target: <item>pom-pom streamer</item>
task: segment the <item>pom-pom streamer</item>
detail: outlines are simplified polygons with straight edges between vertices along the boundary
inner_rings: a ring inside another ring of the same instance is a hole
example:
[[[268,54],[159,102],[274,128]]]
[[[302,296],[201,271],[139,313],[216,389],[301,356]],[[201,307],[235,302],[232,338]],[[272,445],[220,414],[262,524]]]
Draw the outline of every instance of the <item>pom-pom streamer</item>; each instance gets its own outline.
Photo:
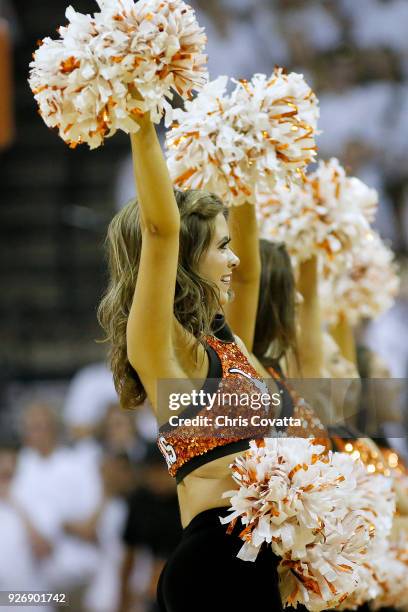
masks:
[[[205,67],[206,57],[203,52],[206,39],[203,29],[198,26],[193,9],[181,0],[138,0],[99,0],[101,11],[93,16],[78,13],[70,6],[66,12],[68,26],[59,28],[60,40],[45,38],[34,55],[30,73],[29,83],[39,107],[39,112],[48,127],[57,127],[60,135],[72,148],[85,141],[92,149],[100,146],[106,137],[112,136],[118,129],[130,133],[139,130],[137,119],[149,111],[152,122],[158,123],[165,112],[170,122],[172,110],[168,100],[173,98],[173,89],[186,99],[190,98],[194,89],[200,89],[208,79]]]

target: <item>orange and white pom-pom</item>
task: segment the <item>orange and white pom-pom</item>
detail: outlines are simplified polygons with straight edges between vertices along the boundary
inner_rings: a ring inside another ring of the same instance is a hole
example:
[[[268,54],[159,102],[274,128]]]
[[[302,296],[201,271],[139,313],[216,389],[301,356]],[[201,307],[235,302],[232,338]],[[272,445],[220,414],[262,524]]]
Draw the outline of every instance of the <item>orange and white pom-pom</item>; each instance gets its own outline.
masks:
[[[339,608],[359,587],[365,575],[361,570],[365,568],[362,561],[365,557],[364,552],[367,548],[368,534],[368,529],[357,513],[349,513],[341,523],[341,528],[332,525],[324,528],[324,536],[310,546],[304,558],[296,559],[288,552],[280,562],[278,568],[281,597],[283,605],[296,608],[299,604],[314,612],[332,608]]]
[[[330,242],[332,237],[330,225],[319,223],[319,207],[313,197],[313,192],[310,185],[307,181],[302,184],[293,183],[288,185],[280,180],[272,190],[259,191],[257,202],[257,214],[260,236],[266,240],[284,242],[294,266],[310,258],[314,252],[326,254],[325,245]]]
[[[345,453],[324,453],[324,449],[308,439],[267,438],[261,441],[251,441],[249,450],[232,463],[232,476],[240,489],[223,494],[231,500],[231,515],[219,520],[234,525],[239,518],[244,527],[239,536],[245,542],[238,554],[238,558],[254,562],[263,543],[271,544],[274,553],[282,557],[279,567],[282,600],[285,605],[303,604],[310,610],[317,611],[337,606],[356,590],[364,577],[364,563],[368,560],[372,547],[389,533],[395,505],[390,480],[380,475],[370,475],[369,494],[366,485],[367,473],[362,463]]]
[[[234,81],[235,86],[231,94],[227,93],[228,77],[221,77],[206,86],[193,101],[186,103],[185,110],[174,111],[175,124],[167,135],[168,162],[171,175],[176,185],[182,189],[204,189],[217,193],[227,205],[240,205],[246,202],[255,203],[257,199],[257,190],[270,190],[279,178],[286,181],[294,177],[303,177],[303,171],[316,155],[315,140],[319,111],[317,98],[300,74],[292,73],[286,75],[280,67],[268,78],[262,74],[257,74],[249,81]]]
[[[172,112],[168,99],[172,99],[174,89],[184,98],[189,98],[193,89],[199,89],[207,80],[203,51],[206,40],[205,34],[196,21],[193,9],[181,0],[162,1],[158,0],[99,0],[101,11],[92,17],[78,13],[70,6],[66,12],[68,26],[59,28],[60,40],[45,38],[35,53],[31,68],[29,83],[39,107],[39,112],[48,126],[58,128],[60,136],[72,147],[85,142],[92,148],[100,146],[106,137],[112,136],[118,129],[128,133],[137,131],[139,127],[136,119],[148,111],[152,120],[158,124],[163,114]],[[142,96],[134,96],[135,89]]]
[[[336,158],[326,161],[320,161],[317,169],[309,175],[303,185],[278,183],[273,190],[258,189],[257,209],[261,235],[266,239],[284,241],[295,263],[306,260],[314,254],[320,255],[324,260],[333,261],[333,265],[343,265],[349,250],[362,239],[369,230],[370,224],[374,217],[378,200],[377,192],[366,185],[356,177],[348,177]]]
[[[387,559],[391,558],[390,553],[390,539],[396,507],[396,498],[391,478],[377,473],[371,473],[366,469],[359,475],[353,501],[354,507],[360,507],[360,512],[365,518],[369,522],[373,537],[367,550],[367,554],[363,564],[360,564],[358,569],[359,579],[358,585],[354,592],[344,600],[338,608],[340,610],[353,610],[366,603],[380,596],[383,590],[379,570]]]
[[[395,521],[397,525],[393,528],[393,532],[390,543],[383,553],[376,558],[375,568],[380,586],[380,592],[371,604],[371,609],[376,610],[386,607],[391,607],[397,609],[407,609],[408,603],[408,516],[396,517]]]
[[[321,266],[320,292],[323,316],[326,321],[331,324],[335,324],[344,317],[351,325],[355,325],[367,318],[372,319],[377,317],[392,307],[399,290],[399,283],[398,270],[394,258],[394,254],[375,231],[369,230],[359,243],[355,244],[350,252],[348,261],[342,266],[334,266],[327,262]]]
[[[372,609],[377,610],[384,607],[407,609],[408,605],[408,517],[406,510],[408,487],[408,471],[405,465],[394,449],[382,449],[382,455],[388,468],[391,472],[397,503],[397,514],[394,518],[390,540],[375,560],[375,568],[380,588],[379,592],[371,605]]]

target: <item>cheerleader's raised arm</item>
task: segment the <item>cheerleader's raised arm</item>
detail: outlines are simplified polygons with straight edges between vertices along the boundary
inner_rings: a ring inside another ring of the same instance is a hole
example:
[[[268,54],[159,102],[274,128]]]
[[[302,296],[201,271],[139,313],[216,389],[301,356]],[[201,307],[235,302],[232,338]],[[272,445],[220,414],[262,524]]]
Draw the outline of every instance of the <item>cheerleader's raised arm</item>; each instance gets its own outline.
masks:
[[[172,349],[172,328],[175,320],[173,312],[174,296],[179,248],[180,217],[171,182],[154,125],[146,117],[140,120],[140,130],[131,136],[134,171],[138,195],[142,241],[139,266],[134,294],[127,325],[127,348],[129,361],[141,377],[147,370],[149,378],[158,376],[157,365],[169,361]]]
[[[252,204],[246,203],[240,206],[231,206],[229,213],[229,226],[231,237],[231,248],[240,260],[240,264],[234,272],[232,278],[232,287],[234,298],[226,304],[224,308],[227,320],[232,329],[244,343],[248,351],[252,353],[254,338],[261,271],[261,263],[259,249],[258,231],[255,208]]]
[[[344,315],[340,315],[337,323],[329,328],[330,334],[336,342],[339,347],[344,358],[356,365],[357,361],[355,341],[352,327]]]
[[[317,258],[314,254],[310,259],[300,264],[299,269],[299,277],[297,283],[297,287],[304,301],[299,306],[299,316],[298,351],[303,377],[320,377],[323,366],[323,346],[322,323],[318,292],[318,279]]]
[[[139,131],[131,135],[134,174],[138,193],[138,200],[143,220],[146,224],[145,228],[149,234],[159,237],[178,235],[180,228],[180,215],[176,202],[172,183],[157,135],[155,127],[146,114],[139,122]]]

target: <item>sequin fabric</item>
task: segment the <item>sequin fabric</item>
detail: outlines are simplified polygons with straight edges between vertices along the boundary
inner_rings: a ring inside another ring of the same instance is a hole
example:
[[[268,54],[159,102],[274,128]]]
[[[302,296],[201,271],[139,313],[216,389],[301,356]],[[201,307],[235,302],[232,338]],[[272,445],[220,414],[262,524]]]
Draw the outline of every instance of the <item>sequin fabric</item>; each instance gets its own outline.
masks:
[[[210,412],[204,407],[198,407],[194,417],[210,417],[214,420],[217,415],[221,415],[231,422],[220,427],[214,425],[202,427],[183,425],[179,425],[170,431],[159,432],[158,445],[167,463],[170,475],[174,477],[182,466],[197,455],[202,455],[215,448],[245,439],[267,435],[269,428],[253,427],[242,424],[244,419],[254,415],[254,410],[249,406],[242,406],[232,402],[228,404],[216,401]],[[216,395],[224,398],[231,394],[250,397],[256,394],[264,393],[269,395],[268,388],[238,346],[233,342],[224,342],[213,336],[208,336],[205,341],[217,354],[222,364],[222,376]],[[234,418],[236,423],[231,423]]]
[[[364,438],[352,439],[345,439],[333,434],[332,438],[338,450],[350,454],[353,458],[361,460],[369,473],[378,473],[387,476],[391,476],[397,480],[408,478],[408,469],[402,458],[394,449],[382,448],[375,448],[374,445],[365,442]]]

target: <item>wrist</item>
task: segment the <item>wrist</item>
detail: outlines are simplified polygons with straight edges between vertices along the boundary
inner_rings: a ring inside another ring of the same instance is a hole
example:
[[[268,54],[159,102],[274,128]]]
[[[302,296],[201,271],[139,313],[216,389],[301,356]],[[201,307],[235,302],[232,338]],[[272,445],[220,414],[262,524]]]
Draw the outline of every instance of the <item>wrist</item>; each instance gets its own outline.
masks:
[[[132,148],[140,150],[142,147],[145,153],[146,148],[152,145],[157,141],[157,137],[155,128],[153,124],[150,120],[147,120],[139,124],[139,131],[130,134],[130,137]]]

